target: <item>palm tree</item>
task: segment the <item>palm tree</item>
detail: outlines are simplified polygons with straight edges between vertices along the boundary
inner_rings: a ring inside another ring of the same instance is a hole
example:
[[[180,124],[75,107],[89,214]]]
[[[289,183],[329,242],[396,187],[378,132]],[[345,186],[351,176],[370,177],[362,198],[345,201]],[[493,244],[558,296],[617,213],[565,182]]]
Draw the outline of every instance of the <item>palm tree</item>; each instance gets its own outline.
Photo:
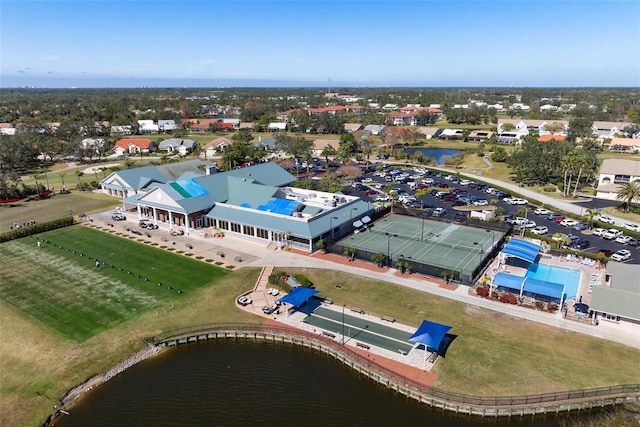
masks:
[[[622,184],[615,199],[622,202],[622,210],[629,212],[631,205],[634,201],[640,201],[640,183],[636,182],[631,182]]]
[[[585,212],[584,218],[586,218],[586,222],[589,224],[589,228],[592,228],[595,222],[595,217],[600,216],[601,212],[597,210],[592,208],[588,208]]]

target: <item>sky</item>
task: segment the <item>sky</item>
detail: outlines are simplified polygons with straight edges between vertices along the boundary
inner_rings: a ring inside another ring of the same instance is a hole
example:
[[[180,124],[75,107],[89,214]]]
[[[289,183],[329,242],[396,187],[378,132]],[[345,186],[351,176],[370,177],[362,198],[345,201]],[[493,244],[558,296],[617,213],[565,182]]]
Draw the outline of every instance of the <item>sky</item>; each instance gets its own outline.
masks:
[[[405,0],[307,0],[267,1],[144,0],[128,1],[104,0],[0,0],[0,87],[166,87],[229,86],[250,87],[412,86],[430,87],[640,87],[640,2],[635,0],[615,1],[472,0],[468,1]]]

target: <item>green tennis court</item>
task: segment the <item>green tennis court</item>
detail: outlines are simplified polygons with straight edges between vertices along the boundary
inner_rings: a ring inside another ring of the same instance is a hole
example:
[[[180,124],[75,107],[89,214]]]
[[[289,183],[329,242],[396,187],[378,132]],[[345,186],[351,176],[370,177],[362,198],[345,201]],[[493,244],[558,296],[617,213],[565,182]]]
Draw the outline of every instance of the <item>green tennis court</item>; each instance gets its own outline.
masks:
[[[367,255],[382,253],[391,266],[398,261],[406,261],[459,272],[461,276],[471,278],[504,235],[501,231],[466,226],[454,223],[428,220],[409,216],[392,214],[371,225],[368,230],[349,236],[338,243],[344,247],[355,248]]]
[[[393,352],[402,351],[407,353],[413,348],[413,344],[407,340],[412,334],[407,332],[344,313],[344,322],[343,321],[343,313],[319,307],[309,316],[304,319],[304,323],[314,326],[338,335],[342,335],[344,330],[345,342],[352,340],[385,349]]]

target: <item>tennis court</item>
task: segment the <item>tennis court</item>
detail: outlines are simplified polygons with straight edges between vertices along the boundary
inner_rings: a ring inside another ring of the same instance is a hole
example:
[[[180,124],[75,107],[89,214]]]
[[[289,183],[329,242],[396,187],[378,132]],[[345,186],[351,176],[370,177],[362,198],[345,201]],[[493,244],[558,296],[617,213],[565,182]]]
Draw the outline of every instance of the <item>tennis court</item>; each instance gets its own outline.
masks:
[[[368,255],[370,260],[371,254],[383,254],[388,265],[392,266],[399,261],[436,267],[442,270],[449,270],[459,272],[461,277],[471,279],[504,235],[501,231],[467,226],[449,222],[435,221],[414,217],[392,214],[371,225],[368,230],[350,236],[338,242],[341,246],[356,249],[363,252],[359,257]]]
[[[407,354],[413,347],[413,343],[407,341],[412,334],[408,332],[367,320],[367,319],[322,307],[318,307],[313,313],[305,318],[303,322],[310,325],[324,330],[333,333],[338,336],[344,335],[344,339],[345,343],[355,340],[360,343],[378,347],[394,352],[402,351]]]

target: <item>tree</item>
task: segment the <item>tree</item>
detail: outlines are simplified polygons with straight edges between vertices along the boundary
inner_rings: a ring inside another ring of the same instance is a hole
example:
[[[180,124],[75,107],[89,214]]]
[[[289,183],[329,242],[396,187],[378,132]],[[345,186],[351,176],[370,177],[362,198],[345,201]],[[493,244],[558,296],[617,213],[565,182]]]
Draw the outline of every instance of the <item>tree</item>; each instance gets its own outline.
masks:
[[[595,217],[600,216],[601,212],[596,209],[591,208],[587,208],[585,212],[584,218],[586,218],[586,221],[589,226],[589,228],[592,228],[595,222]]]
[[[329,161],[329,157],[333,157],[337,155],[337,150],[331,145],[327,144],[323,149],[321,153],[321,154],[325,159],[326,164],[328,165]]]
[[[383,262],[385,258],[385,256],[383,253],[379,252],[380,253],[373,254],[371,258],[373,262],[375,262],[379,268],[382,267]]]
[[[248,143],[252,141],[253,137],[250,131],[246,130],[241,130],[233,134],[230,139],[235,142]]]
[[[640,183],[636,182],[628,182],[621,185],[615,200],[622,202],[621,208],[625,211],[629,211],[633,202],[637,202],[640,201]]]
[[[344,151],[350,155],[352,155],[359,152],[359,145],[355,137],[352,133],[348,133],[340,135],[339,146],[339,150]]]
[[[306,140],[303,136],[299,135],[294,137],[290,136],[285,133],[280,133],[275,136],[275,141],[274,146],[277,151],[282,151],[287,153],[298,159],[302,157],[307,153],[309,153],[312,143],[312,142]]]

